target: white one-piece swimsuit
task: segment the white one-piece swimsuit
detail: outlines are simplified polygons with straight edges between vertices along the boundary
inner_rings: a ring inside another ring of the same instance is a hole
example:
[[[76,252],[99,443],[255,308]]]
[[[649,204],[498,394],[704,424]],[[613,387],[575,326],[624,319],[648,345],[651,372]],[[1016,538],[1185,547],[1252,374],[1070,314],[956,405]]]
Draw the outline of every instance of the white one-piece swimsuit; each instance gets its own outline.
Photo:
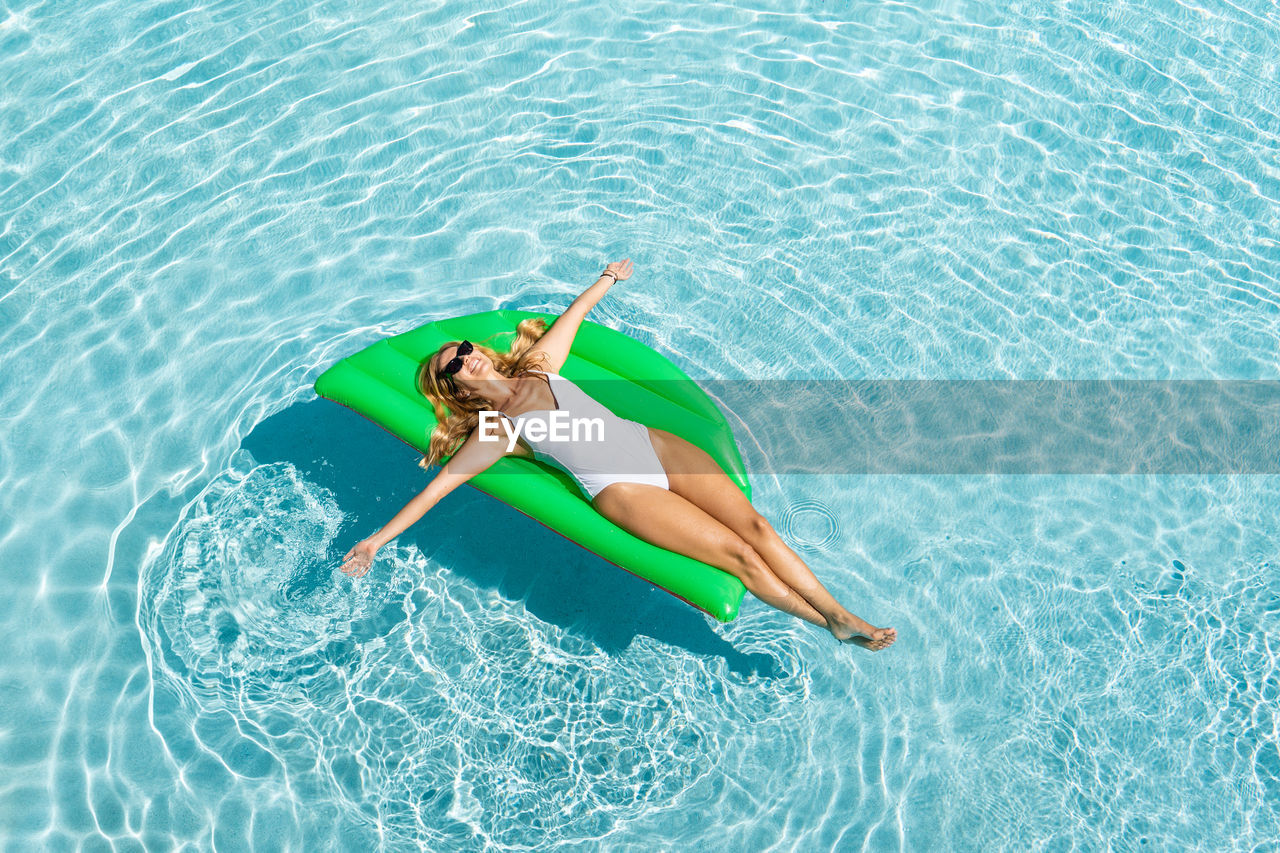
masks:
[[[592,500],[610,484],[622,482],[656,485],[669,490],[669,481],[654,449],[646,426],[637,422],[621,418],[580,389],[571,381],[553,372],[529,371],[547,376],[557,409],[525,412],[514,417],[502,414],[518,426],[527,420],[542,419],[550,425],[548,416],[554,411],[567,412],[571,421],[578,419],[599,419],[603,424],[603,441],[598,428],[584,430],[586,440],[568,441],[551,440],[551,429],[546,430],[547,440],[530,440],[521,426],[520,436],[529,444],[536,458],[553,463],[573,476]]]

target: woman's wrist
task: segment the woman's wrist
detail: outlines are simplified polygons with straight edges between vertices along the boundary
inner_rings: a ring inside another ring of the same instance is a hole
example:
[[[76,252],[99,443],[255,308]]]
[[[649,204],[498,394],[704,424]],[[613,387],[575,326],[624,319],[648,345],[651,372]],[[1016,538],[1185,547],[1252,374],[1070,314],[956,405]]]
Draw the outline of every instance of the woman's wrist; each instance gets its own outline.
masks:
[[[617,273],[607,270],[599,276],[595,282],[574,300],[574,305],[586,305],[585,311],[588,311],[598,303],[618,279]]]

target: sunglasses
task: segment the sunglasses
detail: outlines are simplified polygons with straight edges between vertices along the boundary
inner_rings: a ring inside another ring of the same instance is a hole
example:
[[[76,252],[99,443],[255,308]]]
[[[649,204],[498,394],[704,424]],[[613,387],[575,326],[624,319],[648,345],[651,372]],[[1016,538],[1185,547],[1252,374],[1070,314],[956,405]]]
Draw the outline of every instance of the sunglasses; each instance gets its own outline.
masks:
[[[464,340],[458,345],[455,357],[446,364],[441,371],[442,375],[451,376],[457,373],[462,367],[464,362],[464,358],[472,353],[473,349],[473,345],[468,341]]]

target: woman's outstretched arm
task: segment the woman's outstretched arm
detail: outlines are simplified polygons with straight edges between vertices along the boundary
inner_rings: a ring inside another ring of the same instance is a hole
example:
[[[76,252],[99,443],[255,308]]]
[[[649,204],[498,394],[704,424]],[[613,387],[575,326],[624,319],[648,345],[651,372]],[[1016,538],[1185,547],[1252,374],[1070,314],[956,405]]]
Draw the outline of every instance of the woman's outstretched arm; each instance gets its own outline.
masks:
[[[633,266],[629,258],[622,261],[608,264],[606,270],[594,284],[576,298],[532,348],[533,352],[542,351],[547,355],[548,365],[553,372],[558,372],[568,357],[573,341],[582,322],[588,313],[602,298],[616,280],[624,280],[632,276]]]
[[[341,571],[357,578],[367,573],[378,550],[416,522],[447,495],[490,466],[506,453],[507,440],[483,441],[479,440],[479,430],[475,430],[431,481],[426,488],[407,503],[396,516],[377,532],[354,546],[345,556]]]

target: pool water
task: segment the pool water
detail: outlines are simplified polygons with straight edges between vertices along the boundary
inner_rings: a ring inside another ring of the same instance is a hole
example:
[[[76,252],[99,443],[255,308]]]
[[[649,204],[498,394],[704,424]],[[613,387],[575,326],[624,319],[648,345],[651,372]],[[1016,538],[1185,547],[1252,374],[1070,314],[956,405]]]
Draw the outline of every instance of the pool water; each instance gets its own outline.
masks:
[[[519,3],[513,4],[17,2],[0,8],[0,556],[9,576],[0,604],[0,838],[13,850],[1263,850],[1280,837],[1279,482],[1275,475],[1030,476],[753,472],[754,501],[842,603],[900,639],[874,656],[748,597],[737,620],[724,626],[471,489],[457,491],[384,550],[362,581],[338,573],[339,558],[426,485],[415,452],[310,389],[325,367],[374,341],[436,319],[497,308],[561,311],[608,261],[633,258],[636,274],[613,288],[591,317],[655,347],[697,379],[1279,379],[1280,15],[1271,3],[818,3],[802,5]]]

